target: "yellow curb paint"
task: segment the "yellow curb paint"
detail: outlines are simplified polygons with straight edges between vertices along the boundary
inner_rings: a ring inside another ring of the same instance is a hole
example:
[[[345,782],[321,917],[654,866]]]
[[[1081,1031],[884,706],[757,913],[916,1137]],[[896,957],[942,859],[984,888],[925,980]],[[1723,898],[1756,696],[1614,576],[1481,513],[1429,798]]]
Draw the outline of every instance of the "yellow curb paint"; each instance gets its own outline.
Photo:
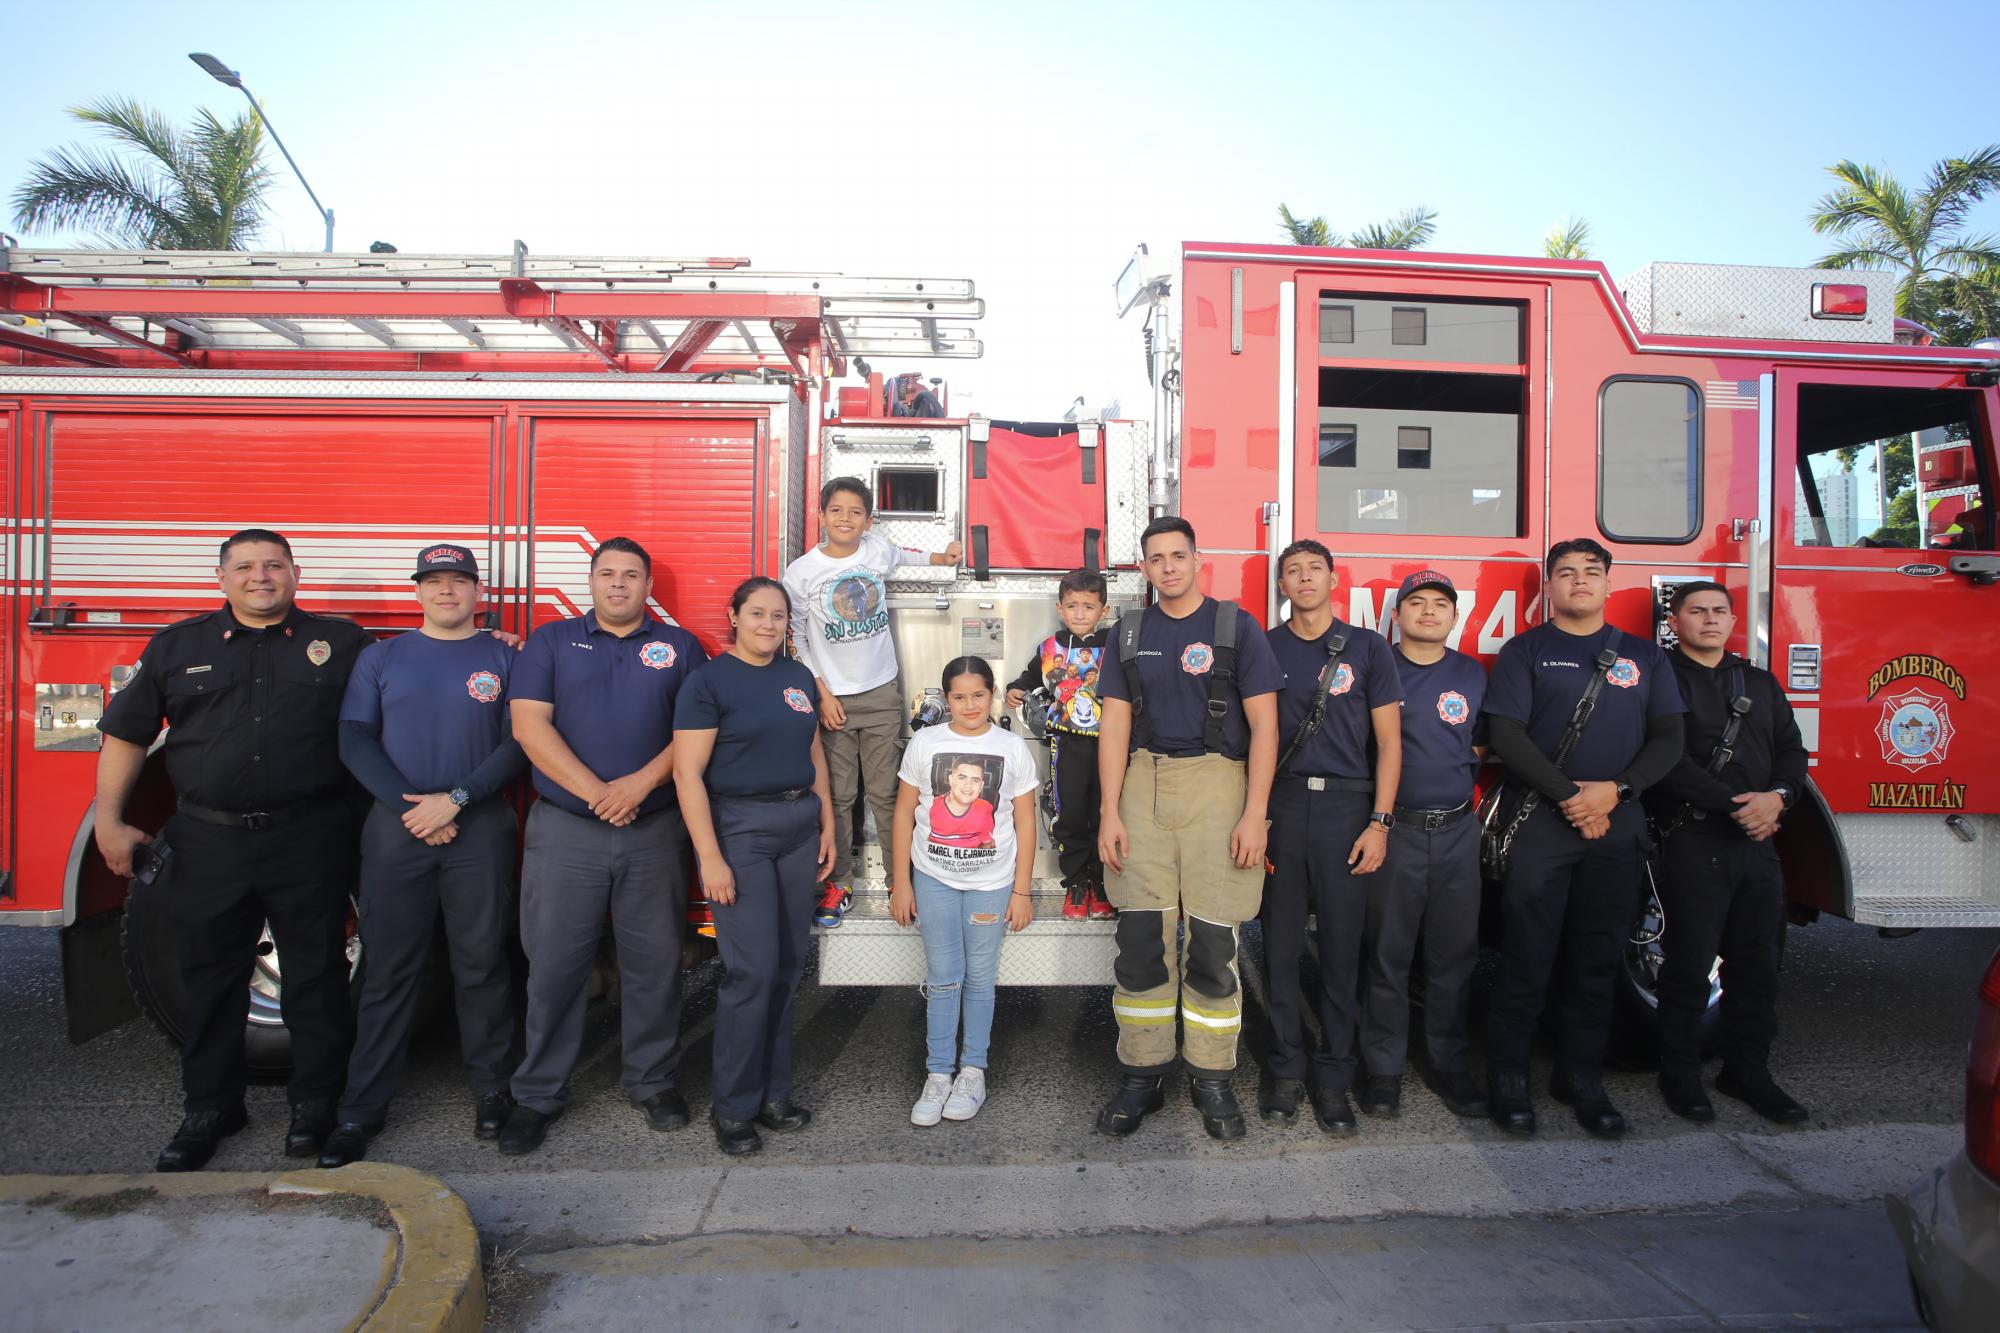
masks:
[[[399,1244],[386,1247],[382,1282],[378,1284],[372,1309],[362,1312],[349,1327],[364,1330],[439,1330],[443,1333],[476,1333],[484,1324],[486,1305],[477,1231],[463,1202],[438,1178],[393,1164],[360,1162],[334,1171],[317,1170],[275,1174],[212,1172],[143,1174],[25,1175],[0,1177],[0,1203],[19,1204],[42,1197],[91,1198],[131,1189],[147,1189],[164,1199],[219,1197],[263,1190],[276,1194],[344,1194],[374,1198],[387,1207],[397,1227]]]

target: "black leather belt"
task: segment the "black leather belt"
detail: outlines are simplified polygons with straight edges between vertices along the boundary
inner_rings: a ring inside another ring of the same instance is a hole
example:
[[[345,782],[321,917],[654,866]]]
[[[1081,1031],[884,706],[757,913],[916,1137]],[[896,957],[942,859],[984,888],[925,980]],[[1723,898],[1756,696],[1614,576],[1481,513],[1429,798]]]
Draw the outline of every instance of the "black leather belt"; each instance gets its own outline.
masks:
[[[1298,783],[1315,792],[1334,791],[1352,793],[1372,794],[1376,787],[1371,779],[1352,779],[1338,776],[1322,775],[1284,774],[1281,779]]]
[[[742,794],[720,794],[715,799],[729,801],[774,802],[793,802],[815,794],[812,788],[802,788],[768,793]]]
[[[210,808],[182,799],[178,803],[179,812],[196,821],[219,826],[255,830],[262,830],[285,824],[302,815],[319,808],[333,797],[298,802],[268,810],[250,811],[228,811]]]
[[[1468,816],[1472,810],[1472,804],[1469,800],[1457,807],[1447,810],[1431,810],[1397,807],[1395,813],[1398,823],[1421,828],[1427,831],[1435,831],[1451,825]]]

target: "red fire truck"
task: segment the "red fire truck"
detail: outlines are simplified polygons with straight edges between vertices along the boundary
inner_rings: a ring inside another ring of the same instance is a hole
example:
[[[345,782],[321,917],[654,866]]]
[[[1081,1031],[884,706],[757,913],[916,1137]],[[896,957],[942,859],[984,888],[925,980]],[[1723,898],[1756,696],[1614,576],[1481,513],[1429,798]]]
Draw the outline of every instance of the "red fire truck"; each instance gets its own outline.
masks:
[[[95,715],[155,626],[214,603],[211,552],[222,534],[255,521],[285,529],[298,547],[305,601],[391,633],[415,623],[402,570],[411,544],[445,535],[485,549],[497,624],[520,631],[579,607],[593,541],[628,531],[660,557],[659,605],[717,644],[726,589],[746,572],[776,572],[813,537],[810,497],[821,476],[861,474],[879,495],[882,531],[914,548],[967,540],[967,568],[899,570],[888,601],[913,714],[942,660],[972,650],[1014,669],[1051,625],[1055,575],[1086,561],[1110,570],[1114,607],[1142,600],[1136,535],[1151,512],[1184,512],[1202,535],[1209,589],[1277,618],[1270,557],[1294,537],[1317,536],[1335,552],[1352,622],[1378,626],[1403,575],[1441,564],[1461,586],[1461,648],[1486,657],[1541,614],[1541,553],[1554,539],[1594,535],[1616,554],[1612,616],[1630,633],[1658,633],[1658,607],[1679,580],[1716,577],[1738,594],[1743,651],[1784,681],[1813,754],[1813,786],[1781,834],[1795,920],[1828,913],[1890,929],[2000,923],[2000,789],[1978,778],[1961,732],[1990,732],[2000,713],[1983,667],[2000,569],[1991,512],[2000,351],[1935,347],[1893,319],[1889,275],[1656,264],[1619,284],[1593,263],[1203,243],[1186,245],[1175,270],[1141,250],[1118,283],[1120,308],[1142,314],[1154,397],[1150,421],[1043,424],[899,417],[880,377],[834,392],[860,360],[977,355],[971,283],[756,273],[742,261],[0,252],[0,494],[7,497],[5,654],[15,705],[1,712],[0,922],[62,926],[73,1032],[84,1035],[121,1015],[119,885],[89,844]],[[879,853],[872,846],[853,915],[820,939],[824,983],[920,981],[919,944],[886,919]],[[1040,865],[1038,921],[1003,950],[1003,981],[1101,983],[1109,971],[1108,927],[1060,920],[1052,865]],[[123,918],[124,966],[156,1015],[174,1007],[157,920],[138,911]],[[252,1039],[275,1039],[280,972],[274,957],[258,978]],[[1628,991],[1644,1008],[1661,922],[1636,932]],[[156,774],[134,808],[157,822],[172,798]]]

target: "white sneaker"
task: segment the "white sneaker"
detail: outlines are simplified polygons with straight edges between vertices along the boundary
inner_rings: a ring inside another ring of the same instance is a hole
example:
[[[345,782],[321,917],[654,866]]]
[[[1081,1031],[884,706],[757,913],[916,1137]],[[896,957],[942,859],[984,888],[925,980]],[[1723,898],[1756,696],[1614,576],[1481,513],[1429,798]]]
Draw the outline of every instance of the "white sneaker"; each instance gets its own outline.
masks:
[[[949,1098],[944,1104],[942,1113],[945,1118],[957,1121],[969,1120],[977,1114],[986,1099],[986,1088],[983,1070],[969,1066],[961,1069],[951,1086]]]
[[[927,1127],[938,1124],[947,1100],[955,1091],[951,1077],[940,1073],[933,1073],[928,1075],[919,1097],[912,1109],[911,1121],[914,1126]]]

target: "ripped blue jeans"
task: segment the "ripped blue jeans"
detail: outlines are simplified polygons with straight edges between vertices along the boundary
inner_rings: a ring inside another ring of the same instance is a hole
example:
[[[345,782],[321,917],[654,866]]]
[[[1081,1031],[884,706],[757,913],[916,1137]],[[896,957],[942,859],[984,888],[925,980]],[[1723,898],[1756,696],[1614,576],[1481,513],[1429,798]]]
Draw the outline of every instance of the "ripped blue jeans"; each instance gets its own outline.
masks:
[[[912,876],[927,973],[924,989],[927,1000],[927,1072],[953,1075],[961,1065],[985,1070],[995,1004],[995,983],[1000,946],[1007,930],[1005,918],[1011,888],[972,891],[957,889],[913,867]],[[962,1019],[963,1044],[958,1043]]]

